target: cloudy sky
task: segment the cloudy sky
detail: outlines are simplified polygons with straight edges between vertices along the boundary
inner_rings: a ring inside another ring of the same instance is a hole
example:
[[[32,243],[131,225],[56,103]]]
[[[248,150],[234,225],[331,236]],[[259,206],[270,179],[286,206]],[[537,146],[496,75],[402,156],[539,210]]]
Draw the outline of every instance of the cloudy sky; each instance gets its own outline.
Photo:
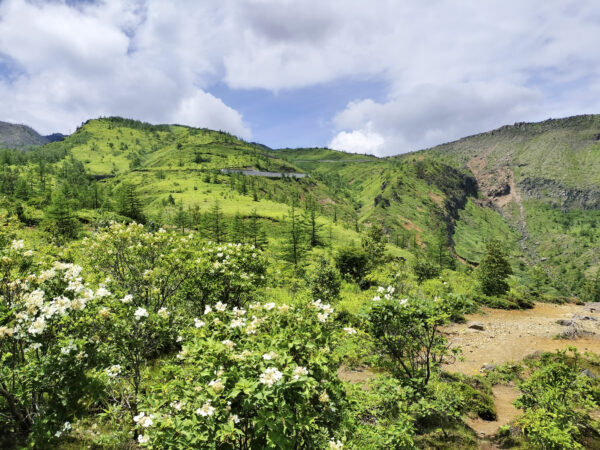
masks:
[[[585,113],[600,113],[600,3],[596,0],[458,0],[201,0],[138,0],[122,1],[0,0],[0,120],[29,124],[42,133],[71,132],[87,118],[116,115],[158,123],[175,123],[226,130],[242,137],[274,147],[325,146],[355,152],[389,155],[423,148],[518,121],[532,121]]]

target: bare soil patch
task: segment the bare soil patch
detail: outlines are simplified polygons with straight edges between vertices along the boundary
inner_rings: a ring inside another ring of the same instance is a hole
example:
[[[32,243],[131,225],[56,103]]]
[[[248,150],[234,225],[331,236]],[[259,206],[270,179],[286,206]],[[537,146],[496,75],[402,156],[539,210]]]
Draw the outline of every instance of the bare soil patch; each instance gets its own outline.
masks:
[[[370,368],[366,367],[349,368],[343,365],[337,371],[338,376],[343,382],[358,383],[363,384],[374,378],[376,375],[374,371]]]
[[[581,352],[589,351],[600,354],[600,339],[598,334],[576,339],[555,339],[556,336],[566,331],[568,327],[557,324],[557,320],[578,317],[588,317],[592,319],[576,321],[584,330],[596,333],[600,333],[600,310],[576,304],[565,304],[561,305],[536,303],[533,309],[525,310],[501,310],[482,307],[481,313],[467,315],[467,324],[453,324],[445,328],[444,332],[452,345],[462,347],[464,361],[457,360],[455,364],[447,365],[444,369],[450,372],[458,372],[470,375],[479,372],[484,364],[502,364],[510,362],[519,362],[529,355],[542,351],[554,351],[574,345]],[[483,326],[483,332],[468,328],[468,324],[473,321],[480,322]]]

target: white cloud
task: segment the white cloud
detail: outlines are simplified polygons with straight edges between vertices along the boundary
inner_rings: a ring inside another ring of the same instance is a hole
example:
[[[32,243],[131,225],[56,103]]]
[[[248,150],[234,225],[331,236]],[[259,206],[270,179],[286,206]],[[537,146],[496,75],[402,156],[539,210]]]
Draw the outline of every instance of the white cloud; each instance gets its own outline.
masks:
[[[384,99],[357,98],[349,92],[350,103],[331,120],[332,143],[354,149],[360,144],[384,155],[419,148],[516,121],[541,119],[569,114],[600,111],[597,81],[600,77],[600,6],[596,0],[545,0],[489,2],[440,0],[430,1],[344,0],[343,7],[335,0],[205,0],[101,0],[78,3],[61,0],[0,0],[0,65],[7,60],[13,72],[3,76],[0,67],[0,119],[28,123],[43,132],[73,130],[80,122],[99,115],[122,115],[155,122],[172,122],[220,128],[248,138],[250,131],[241,114],[207,92],[216,82],[240,89],[257,88],[275,92],[350,79],[376,79],[389,87]]]
[[[391,155],[424,148],[486,130],[492,129],[511,121],[515,117],[532,117],[543,118],[542,113],[536,108],[541,96],[536,90],[500,83],[464,83],[445,87],[426,85],[418,86],[408,93],[398,95],[386,102],[378,103],[368,99],[350,102],[346,108],[335,116],[334,121],[336,128],[344,130],[357,130],[360,134],[366,127],[373,134],[384,137],[377,150],[379,155]]]
[[[363,153],[381,156],[380,151],[384,148],[385,142],[384,137],[377,133],[371,131],[371,124],[367,124],[366,129],[355,130],[351,132],[347,132],[343,131],[338,133],[332,140],[328,146],[333,149],[341,150],[353,153]]]
[[[18,70],[18,74],[0,80],[0,97],[3,103],[0,120],[29,124],[42,133],[71,132],[82,122],[93,117],[117,115],[160,123],[177,123],[225,130],[246,138],[252,137],[250,130],[239,113],[202,89],[206,74],[214,73],[214,58],[205,61],[200,50],[202,38],[196,29],[201,8],[193,14],[182,14],[172,5],[159,1],[137,3],[116,1],[80,5],[77,9],[59,1],[47,2],[30,2],[8,0],[0,3],[0,54],[9,59]]]

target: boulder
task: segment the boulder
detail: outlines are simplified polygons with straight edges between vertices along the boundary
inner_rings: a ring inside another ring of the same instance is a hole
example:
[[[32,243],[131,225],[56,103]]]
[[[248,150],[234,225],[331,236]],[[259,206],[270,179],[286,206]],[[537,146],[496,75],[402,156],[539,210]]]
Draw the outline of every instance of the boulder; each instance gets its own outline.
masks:
[[[468,328],[480,331],[483,331],[484,329],[484,325],[480,322],[472,322],[468,324]]]
[[[574,319],[560,319],[556,321],[557,324],[563,326],[572,326],[574,323]]]

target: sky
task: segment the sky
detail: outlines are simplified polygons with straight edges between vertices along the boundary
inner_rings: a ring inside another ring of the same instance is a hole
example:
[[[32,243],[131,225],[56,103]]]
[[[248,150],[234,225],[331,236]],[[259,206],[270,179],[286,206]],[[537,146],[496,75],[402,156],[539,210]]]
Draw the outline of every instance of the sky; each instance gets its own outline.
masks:
[[[516,122],[537,120],[600,112],[600,3],[596,0],[368,0],[80,0],[0,0],[0,120],[30,125],[40,133],[70,133],[89,118],[114,115],[158,123],[174,123],[225,130],[239,137],[273,147],[328,147],[341,150],[385,156],[421,149]]]

